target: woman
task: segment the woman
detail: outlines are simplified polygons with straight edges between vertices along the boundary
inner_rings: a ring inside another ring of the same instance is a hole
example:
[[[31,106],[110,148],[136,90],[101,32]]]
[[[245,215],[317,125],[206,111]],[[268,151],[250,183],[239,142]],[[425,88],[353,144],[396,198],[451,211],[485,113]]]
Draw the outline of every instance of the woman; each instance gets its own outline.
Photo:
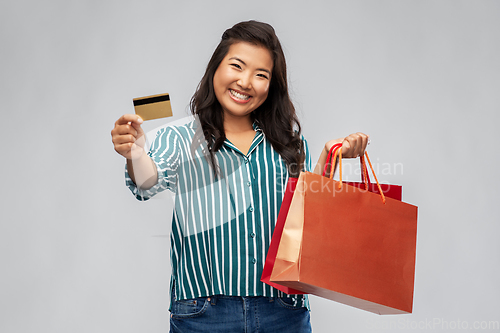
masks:
[[[137,115],[124,115],[115,124],[112,134],[115,150],[127,159],[127,184],[138,199],[145,200],[167,188],[176,193],[171,239],[172,280],[171,332],[311,332],[307,297],[300,295],[286,295],[259,281],[288,177],[297,176],[301,170],[310,170],[311,163],[307,143],[301,135],[301,128],[288,92],[285,58],[280,43],[271,26],[260,21],[240,22],[226,31],[210,60],[205,73],[191,101],[191,109],[197,120],[184,126],[165,128],[159,132],[148,154],[144,149],[144,134],[140,126],[142,121]],[[368,138],[365,134],[357,133],[344,138],[326,142],[314,172],[320,173],[325,164],[328,151],[334,143],[343,142],[343,157],[354,157],[363,154]]]

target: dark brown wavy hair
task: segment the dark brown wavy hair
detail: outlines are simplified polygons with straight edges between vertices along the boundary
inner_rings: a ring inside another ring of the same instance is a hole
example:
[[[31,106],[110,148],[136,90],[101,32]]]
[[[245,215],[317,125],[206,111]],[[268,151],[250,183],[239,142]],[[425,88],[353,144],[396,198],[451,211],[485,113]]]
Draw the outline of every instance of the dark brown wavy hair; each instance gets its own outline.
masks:
[[[223,110],[216,97],[213,84],[214,75],[221,62],[227,54],[231,45],[238,42],[246,42],[265,47],[271,53],[273,60],[273,67],[268,96],[264,103],[251,113],[252,120],[258,124],[273,147],[281,156],[286,163],[290,176],[297,177],[303,166],[305,156],[303,144],[301,138],[301,127],[288,92],[287,74],[285,57],[280,43],[272,26],[265,23],[255,21],[239,22],[223,33],[221,41],[215,50],[207,66],[206,70],[190,103],[191,112],[199,118],[207,144],[209,148],[210,160],[216,174],[218,169],[214,154],[221,148],[226,138],[223,125]]]

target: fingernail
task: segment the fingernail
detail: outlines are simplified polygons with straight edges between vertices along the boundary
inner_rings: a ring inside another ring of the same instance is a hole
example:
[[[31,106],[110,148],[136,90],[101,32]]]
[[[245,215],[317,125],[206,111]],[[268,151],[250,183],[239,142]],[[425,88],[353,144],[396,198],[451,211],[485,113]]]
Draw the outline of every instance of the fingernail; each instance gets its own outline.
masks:
[[[141,117],[139,115],[138,118],[138,123],[141,124],[143,123],[143,121]]]

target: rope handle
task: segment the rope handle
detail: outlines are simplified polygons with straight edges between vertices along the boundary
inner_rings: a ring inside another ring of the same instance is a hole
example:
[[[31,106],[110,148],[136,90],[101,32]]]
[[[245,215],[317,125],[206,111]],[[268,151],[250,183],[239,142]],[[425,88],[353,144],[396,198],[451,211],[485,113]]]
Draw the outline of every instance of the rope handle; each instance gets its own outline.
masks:
[[[327,171],[330,165],[330,174],[333,174],[335,168],[335,164],[332,164],[331,158],[334,156],[335,156],[336,152],[342,145],[341,143],[336,143],[338,144],[335,144],[331,147],[327,156],[325,166],[323,172],[323,176],[326,176]]]
[[[368,188],[368,184],[372,183],[370,181],[370,179],[368,173],[368,171],[366,165],[366,161],[364,155],[362,156],[360,156],[361,170],[362,170],[361,175],[362,181],[365,185],[365,190],[369,189]]]
[[[385,197],[382,190],[378,180],[375,173],[371,162],[366,151],[365,150],[365,154],[366,160],[367,160],[373,175],[377,184],[378,189],[382,199],[382,201],[385,205]],[[366,170],[366,165],[365,168]]]
[[[330,165],[330,171],[329,178],[333,179],[334,170],[337,157],[338,155],[339,161],[339,176],[338,189],[342,189],[343,182],[342,181],[342,144],[340,143],[332,146],[328,154],[323,174],[325,177],[328,166]],[[365,150],[364,156],[360,156],[360,160],[362,172],[362,180],[365,186],[365,190],[368,190],[369,177],[367,168],[365,158],[369,165],[377,185],[377,187],[383,203],[385,204],[385,197],[382,190],[373,168],[372,164],[366,151]],[[331,158],[331,163],[327,163],[329,162]]]

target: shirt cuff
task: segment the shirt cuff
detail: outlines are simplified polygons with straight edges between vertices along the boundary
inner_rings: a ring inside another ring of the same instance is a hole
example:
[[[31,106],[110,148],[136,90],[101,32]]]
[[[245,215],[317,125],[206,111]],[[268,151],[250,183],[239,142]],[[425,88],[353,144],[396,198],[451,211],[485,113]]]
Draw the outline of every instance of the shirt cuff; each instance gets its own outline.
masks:
[[[132,193],[138,200],[143,201],[148,200],[158,193],[164,191],[168,187],[164,185],[166,184],[162,184],[162,178],[161,176],[164,171],[161,171],[157,163],[155,164],[157,171],[157,183],[152,187],[148,189],[141,189],[134,183],[129,174],[127,164],[125,164],[125,178],[126,186],[130,189]]]

